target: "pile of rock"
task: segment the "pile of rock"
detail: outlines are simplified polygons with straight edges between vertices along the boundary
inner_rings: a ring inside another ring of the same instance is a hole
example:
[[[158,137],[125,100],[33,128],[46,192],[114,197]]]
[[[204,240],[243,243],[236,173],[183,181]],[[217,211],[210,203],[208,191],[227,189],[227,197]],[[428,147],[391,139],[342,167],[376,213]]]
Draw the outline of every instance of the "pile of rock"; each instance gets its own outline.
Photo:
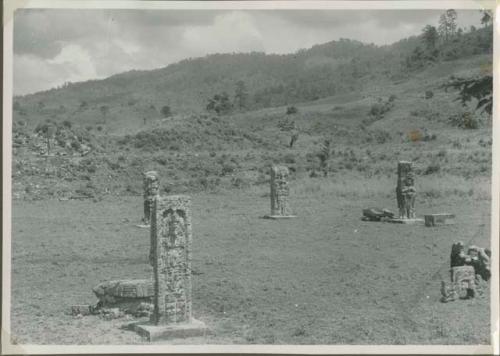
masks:
[[[460,241],[452,245],[450,260],[450,274],[451,284],[443,281],[441,283],[442,302],[446,302],[453,301],[457,299],[465,299],[474,298],[477,293],[478,286],[482,287],[491,277],[491,268],[490,264],[491,252],[488,248],[481,248],[474,245],[469,246],[466,253],[464,244]]]
[[[152,313],[153,304],[154,289],[152,280],[148,279],[132,279],[130,280],[117,280],[107,281],[99,284],[93,288],[93,292],[99,300],[97,304],[97,309],[102,311],[105,315],[107,311],[116,309],[126,314],[130,314],[137,317],[148,316]]]
[[[363,215],[362,220],[365,221],[383,221],[385,220],[394,218],[394,213],[391,211],[387,209],[381,209],[373,207],[369,208],[363,209]]]

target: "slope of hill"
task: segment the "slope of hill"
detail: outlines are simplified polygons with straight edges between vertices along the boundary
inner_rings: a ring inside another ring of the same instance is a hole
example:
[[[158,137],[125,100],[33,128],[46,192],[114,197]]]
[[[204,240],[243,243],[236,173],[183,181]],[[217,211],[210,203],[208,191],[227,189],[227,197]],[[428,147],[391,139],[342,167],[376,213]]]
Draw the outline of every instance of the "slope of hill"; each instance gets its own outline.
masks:
[[[238,82],[242,82],[244,99],[238,111],[244,111],[309,101],[350,92],[357,92],[370,85],[382,85],[400,80],[407,80],[414,76],[413,67],[423,69],[435,65],[436,60],[418,56],[412,53],[423,45],[421,37],[413,37],[388,46],[375,46],[349,40],[334,41],[286,55],[267,55],[260,53],[210,55],[202,58],[189,59],[153,71],[133,71],[116,75],[106,79],[69,84],[61,88],[15,98],[14,116],[28,122],[39,122],[44,119],[67,120],[81,125],[106,126],[109,131],[138,128],[149,120],[160,118],[162,106],[169,106],[174,113],[183,114],[204,112],[209,99],[216,94],[226,92],[232,102]],[[454,60],[480,54],[491,54],[491,27],[464,34],[450,42],[442,45],[443,60]]]
[[[14,111],[14,129],[15,147],[13,167],[15,197],[40,197],[95,196],[105,194],[140,194],[143,170],[154,169],[169,180],[164,187],[166,192],[238,188],[266,182],[269,163],[289,164],[298,179],[317,175],[321,169],[317,153],[325,139],[333,140],[334,148],[329,163],[329,171],[368,177],[375,175],[392,175],[394,161],[401,159],[422,160],[420,171],[469,177],[489,174],[491,158],[491,122],[477,113],[471,114],[456,101],[457,93],[441,87],[452,76],[469,76],[491,70],[492,56],[481,40],[470,44],[472,36],[486,37],[488,28],[462,35],[456,45],[469,44],[458,53],[458,58],[450,61],[419,59],[412,55],[420,43],[420,38],[411,38],[389,46],[381,47],[343,40],[316,46],[291,55],[223,54],[188,60],[150,72],[132,71],[103,80],[72,84],[63,88],[15,98]],[[225,90],[229,91],[239,79],[244,81],[250,103],[248,108],[221,115],[205,112],[206,99]],[[53,126],[52,153],[46,157],[41,135],[48,126]],[[282,128],[292,122],[300,136],[294,147],[289,147],[291,132]],[[465,130],[456,126],[465,116],[471,117],[477,130]],[[164,102],[172,107],[174,114],[164,119],[158,111]],[[422,60],[421,69],[409,71],[405,59]],[[295,114],[286,115],[289,104],[299,109]],[[475,164],[463,164],[474,154]],[[258,102],[265,97],[269,102]]]

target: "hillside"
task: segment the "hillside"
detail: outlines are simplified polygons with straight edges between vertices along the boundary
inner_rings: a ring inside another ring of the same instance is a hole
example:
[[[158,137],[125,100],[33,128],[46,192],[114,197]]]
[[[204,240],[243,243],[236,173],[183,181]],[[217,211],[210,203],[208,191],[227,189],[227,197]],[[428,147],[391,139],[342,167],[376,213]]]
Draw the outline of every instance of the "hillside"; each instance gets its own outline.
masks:
[[[111,132],[139,128],[146,122],[162,117],[161,110],[163,106],[168,106],[174,114],[202,113],[213,95],[227,92],[231,102],[236,101],[237,82],[243,83],[241,105],[235,108],[239,111],[246,111],[315,100],[326,97],[363,90],[367,86],[375,84],[382,86],[398,80],[409,80],[416,72],[436,64],[436,59],[413,53],[423,45],[421,37],[412,37],[387,46],[376,46],[345,39],[314,46],[289,55],[268,55],[261,53],[217,54],[201,58],[187,59],[160,69],[148,71],[133,71],[115,75],[107,79],[68,84],[61,88],[15,98],[15,119],[39,122],[44,119],[67,120],[81,125],[106,126]],[[442,45],[440,61],[449,61],[481,54],[491,54],[491,28],[484,28],[463,34]]]
[[[297,179],[317,176],[322,169],[318,154],[324,141],[330,139],[334,147],[327,166],[332,175],[367,177],[392,175],[396,159],[416,160],[422,174],[452,174],[460,179],[478,176],[489,177],[491,157],[491,118],[459,104],[456,91],[442,88],[450,77],[467,77],[491,72],[491,48],[485,45],[492,28],[484,28],[458,36],[453,42],[442,44],[440,57],[431,59],[414,55],[420,53],[421,38],[414,37],[383,48],[347,40],[334,41],[289,55],[239,54],[222,54],[186,60],[159,70],[128,72],[102,80],[71,84],[61,88],[14,98],[14,152],[13,169],[15,198],[72,197],[95,197],[111,194],[141,194],[141,172],[155,168],[165,180],[164,192],[182,192],[239,188],[266,183],[269,163],[287,163]],[[206,111],[207,100],[217,93],[234,91],[237,81],[244,81],[246,105],[221,114]],[[299,134],[297,143],[289,148],[291,124]],[[163,103],[171,108],[172,114],[164,116],[160,113]],[[468,130],[460,127],[466,118],[475,125]],[[48,130],[52,130],[48,156],[46,137]],[[298,109],[296,113],[286,114],[290,105]],[[474,154],[475,164],[465,164]]]

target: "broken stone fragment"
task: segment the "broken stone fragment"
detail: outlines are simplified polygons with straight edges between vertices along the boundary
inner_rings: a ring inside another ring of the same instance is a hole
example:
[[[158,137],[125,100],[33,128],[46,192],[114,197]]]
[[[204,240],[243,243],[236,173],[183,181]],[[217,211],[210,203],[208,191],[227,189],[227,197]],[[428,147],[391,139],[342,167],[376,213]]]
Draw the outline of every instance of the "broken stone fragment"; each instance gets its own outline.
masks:
[[[91,305],[75,305],[71,306],[71,314],[74,316],[80,315],[84,316],[92,314],[92,309],[93,309]]]
[[[99,300],[99,306],[104,310],[111,308],[116,308],[125,313],[142,316],[147,315],[150,311],[150,305],[152,305],[152,299],[154,295],[153,283],[152,280],[146,279],[136,279],[134,280],[115,280],[103,282],[93,288],[93,292]]]
[[[380,221],[385,218],[392,218],[394,217],[394,213],[387,209],[382,209],[376,208],[372,207],[374,208],[369,208],[363,209],[363,217],[362,219],[366,221]]]

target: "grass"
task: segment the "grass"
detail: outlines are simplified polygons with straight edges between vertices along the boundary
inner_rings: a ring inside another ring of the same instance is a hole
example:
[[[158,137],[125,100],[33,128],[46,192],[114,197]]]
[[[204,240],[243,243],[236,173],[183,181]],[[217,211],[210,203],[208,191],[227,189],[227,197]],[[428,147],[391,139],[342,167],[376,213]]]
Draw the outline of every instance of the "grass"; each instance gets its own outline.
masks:
[[[443,304],[439,302],[440,280],[447,277],[449,251],[452,242],[458,240],[483,246],[489,243],[489,201],[466,195],[451,195],[440,198],[418,196],[417,214],[440,211],[457,213],[457,225],[433,228],[361,222],[361,208],[374,205],[395,209],[392,180],[380,180],[363,191],[364,181],[337,181],[317,180],[309,186],[292,182],[291,204],[298,218],[286,221],[273,221],[258,219],[269,211],[269,200],[263,187],[193,195],[193,261],[194,315],[208,324],[215,334],[207,337],[172,341],[176,343],[273,344],[489,344],[489,303],[487,294],[472,300]],[[141,217],[141,197],[107,198],[99,202],[49,200],[34,202],[15,201],[13,212],[12,307],[12,333],[19,343],[52,344],[107,344],[144,342],[135,333],[119,329],[127,320],[105,321],[94,316],[76,319],[67,314],[71,304],[97,302],[90,289],[100,281],[118,278],[146,278],[152,274],[147,259],[149,248],[148,233],[133,226]]]
[[[440,304],[440,279],[446,279],[451,244],[457,240],[486,247],[489,243],[489,219],[491,192],[491,127],[485,124],[472,131],[451,126],[447,118],[463,109],[455,103],[456,94],[439,88],[449,75],[461,73],[492,59],[486,55],[432,67],[407,80],[396,83],[367,83],[363,91],[297,104],[298,114],[291,115],[300,129],[299,139],[291,150],[288,146],[291,134],[279,131],[278,122],[285,116],[286,106],[259,110],[220,117],[180,114],[164,120],[149,119],[146,126],[128,106],[117,108],[105,128],[88,130],[97,149],[85,157],[39,157],[23,144],[24,135],[32,134],[28,125],[18,125],[19,143],[13,158],[12,334],[18,343],[53,344],[103,344],[144,343],[137,335],[119,328],[126,320],[105,321],[93,316],[76,319],[67,314],[71,305],[97,302],[90,289],[101,281],[117,278],[146,278],[152,275],[148,262],[149,240],[147,232],[134,227],[142,215],[142,171],[157,170],[161,176],[162,194],[186,193],[192,195],[194,232],[193,258],[194,315],[209,325],[215,334],[203,338],[171,341],[175,343],[267,344],[489,344],[489,294],[468,301]],[[396,161],[412,160],[416,167],[417,214],[444,212],[457,214],[457,225],[434,228],[361,222],[362,208],[371,207],[395,209]],[[291,170],[291,204],[298,218],[286,221],[269,221],[258,218],[269,212],[268,166],[273,163],[287,164]],[[309,178],[312,170],[318,169],[317,154],[325,138],[333,139],[329,177]],[[395,105],[378,120],[363,123],[377,98],[387,98],[396,93]],[[77,115],[83,125],[93,124],[103,116],[91,109]],[[104,197],[90,201],[59,201],[54,198],[76,194]],[[431,135],[432,140],[411,140],[414,133]],[[39,116],[26,116],[21,118],[35,126]],[[424,99],[426,89],[434,92],[432,99]]]

